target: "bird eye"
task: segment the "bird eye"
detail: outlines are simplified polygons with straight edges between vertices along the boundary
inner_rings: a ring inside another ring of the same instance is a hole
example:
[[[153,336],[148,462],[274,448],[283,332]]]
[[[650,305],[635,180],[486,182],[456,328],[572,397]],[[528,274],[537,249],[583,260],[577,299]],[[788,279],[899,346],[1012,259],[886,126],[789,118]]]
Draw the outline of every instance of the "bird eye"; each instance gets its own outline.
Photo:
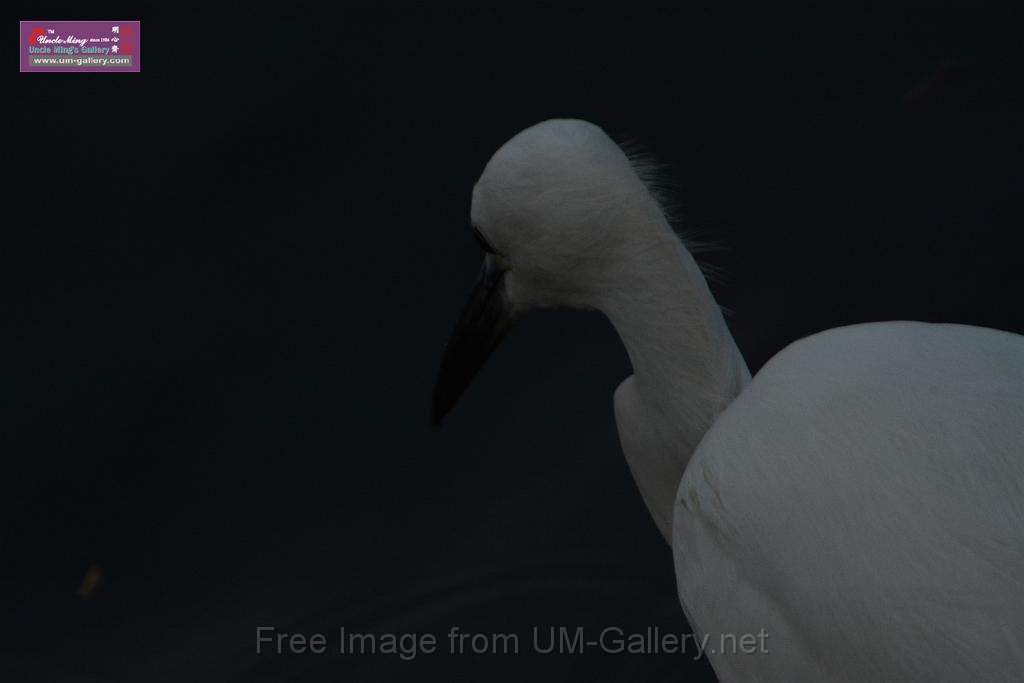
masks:
[[[483,251],[492,254],[497,254],[496,250],[491,245],[484,237],[477,227],[474,224],[473,229],[473,234],[475,239]]]

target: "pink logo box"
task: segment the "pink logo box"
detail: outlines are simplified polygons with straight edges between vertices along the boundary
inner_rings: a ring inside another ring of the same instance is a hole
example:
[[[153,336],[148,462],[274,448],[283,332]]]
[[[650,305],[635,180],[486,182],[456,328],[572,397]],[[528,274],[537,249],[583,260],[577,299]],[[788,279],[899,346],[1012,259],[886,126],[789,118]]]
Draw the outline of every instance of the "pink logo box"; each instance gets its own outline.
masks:
[[[141,21],[61,21],[29,20],[20,22],[21,46],[20,72],[140,72],[140,59]]]

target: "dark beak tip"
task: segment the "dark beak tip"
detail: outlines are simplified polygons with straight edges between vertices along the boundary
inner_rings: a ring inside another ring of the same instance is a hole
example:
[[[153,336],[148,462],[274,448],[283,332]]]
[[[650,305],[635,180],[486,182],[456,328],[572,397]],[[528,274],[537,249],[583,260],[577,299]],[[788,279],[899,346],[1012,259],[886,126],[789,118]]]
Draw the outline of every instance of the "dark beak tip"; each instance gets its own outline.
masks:
[[[467,304],[443,352],[432,398],[432,425],[437,428],[464,392],[488,357],[501,340],[514,320],[503,294],[501,283],[504,272],[491,261],[487,259]]]
[[[431,404],[431,425],[435,428],[439,428],[454,404],[445,385],[440,377],[434,388]]]

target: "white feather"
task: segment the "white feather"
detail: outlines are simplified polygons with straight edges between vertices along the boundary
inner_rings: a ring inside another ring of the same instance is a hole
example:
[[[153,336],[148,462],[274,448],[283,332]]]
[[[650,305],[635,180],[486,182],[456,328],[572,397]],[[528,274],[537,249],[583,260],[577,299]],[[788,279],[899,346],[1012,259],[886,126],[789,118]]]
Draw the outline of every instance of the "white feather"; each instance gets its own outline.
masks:
[[[1023,680],[1024,668],[1024,336],[980,328],[907,322],[878,323],[831,330],[797,342],[774,357],[752,380],[697,264],[673,231],[650,187],[643,162],[638,167],[596,125],[555,119],[523,131],[495,153],[474,190],[473,221],[509,264],[505,282],[509,302],[521,312],[537,306],[583,306],[604,311],[621,337],[635,372],[615,392],[615,412],[624,454],[653,519],[673,547],[680,600],[697,635],[708,638],[708,656],[722,681]],[[767,653],[735,654],[715,650],[721,636],[766,633]]]

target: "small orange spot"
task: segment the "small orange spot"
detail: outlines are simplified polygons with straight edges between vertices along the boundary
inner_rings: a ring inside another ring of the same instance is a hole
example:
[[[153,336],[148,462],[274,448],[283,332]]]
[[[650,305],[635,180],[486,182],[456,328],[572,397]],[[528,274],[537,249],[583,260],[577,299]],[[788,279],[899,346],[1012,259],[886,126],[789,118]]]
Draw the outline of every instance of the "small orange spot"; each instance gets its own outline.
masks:
[[[77,594],[80,599],[84,601],[88,601],[94,599],[98,594],[104,580],[104,575],[102,570],[99,566],[94,564],[88,568],[77,589]]]
[[[918,112],[929,108],[952,95],[960,88],[964,75],[964,68],[956,62],[944,62],[918,84],[905,93],[901,100],[901,108],[908,112]]]

